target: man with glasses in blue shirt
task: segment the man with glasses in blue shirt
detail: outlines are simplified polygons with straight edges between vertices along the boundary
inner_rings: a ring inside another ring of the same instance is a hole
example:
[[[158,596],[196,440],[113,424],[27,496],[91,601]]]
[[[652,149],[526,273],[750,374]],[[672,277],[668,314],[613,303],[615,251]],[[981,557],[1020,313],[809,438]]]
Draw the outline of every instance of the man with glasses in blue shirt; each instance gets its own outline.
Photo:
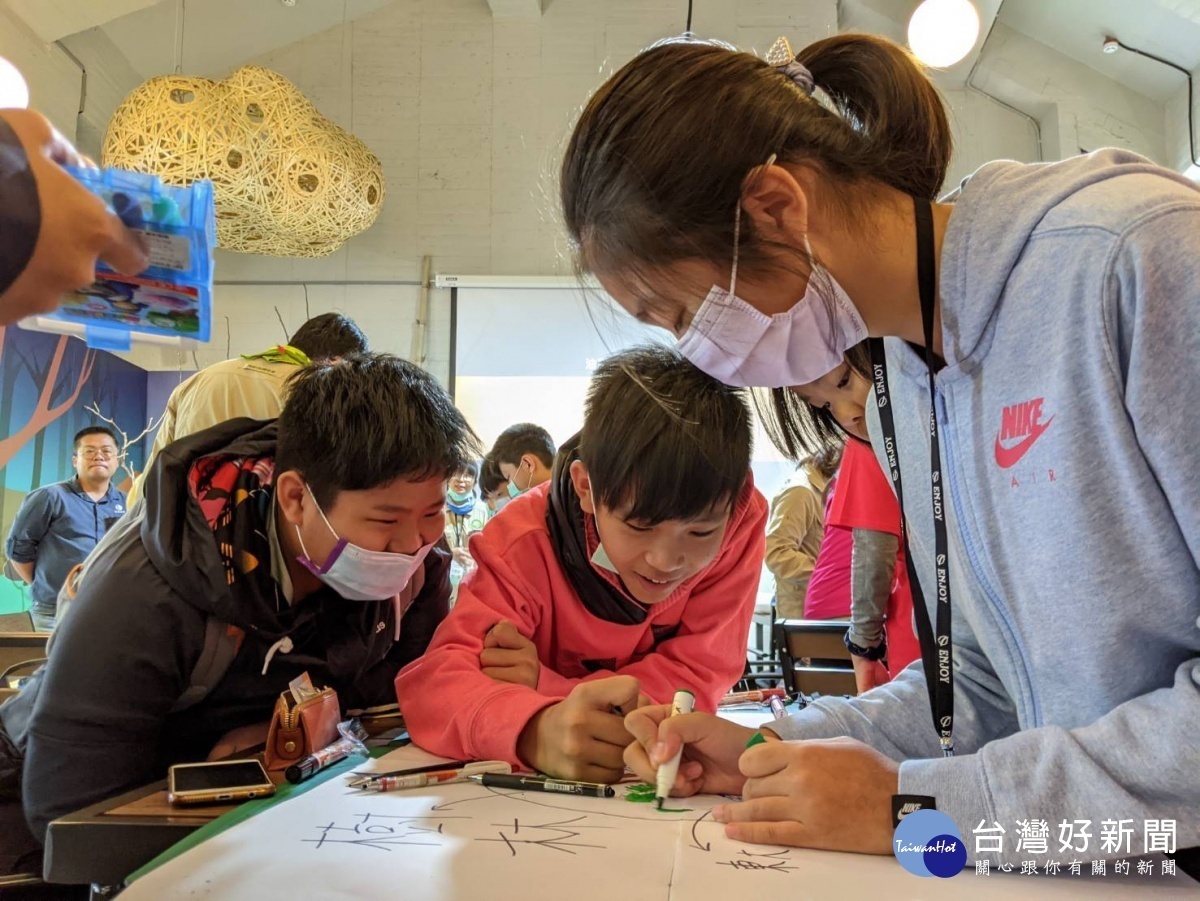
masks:
[[[73,462],[76,478],[36,489],[27,495],[13,523],[7,540],[6,551],[13,570],[31,587],[32,603],[30,614],[36,631],[52,631],[56,623],[58,593],[69,571],[84,560],[110,527],[126,512],[126,497],[111,481],[121,457],[113,433],[104,427],[88,427],[75,434]]]

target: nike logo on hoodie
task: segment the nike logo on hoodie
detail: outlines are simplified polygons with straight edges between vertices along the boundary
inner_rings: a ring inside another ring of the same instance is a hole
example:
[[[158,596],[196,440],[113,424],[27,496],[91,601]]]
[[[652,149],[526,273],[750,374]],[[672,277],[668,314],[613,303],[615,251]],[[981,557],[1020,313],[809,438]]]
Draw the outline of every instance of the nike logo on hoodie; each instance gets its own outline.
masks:
[[[1018,463],[1050,426],[1055,417],[1051,416],[1049,420],[1040,423],[1044,398],[1038,398],[1021,403],[1004,407],[1002,411],[1002,424],[994,445],[994,454],[997,465],[1001,468],[1007,469]],[[1015,439],[1020,439],[1014,444],[1004,444]]]

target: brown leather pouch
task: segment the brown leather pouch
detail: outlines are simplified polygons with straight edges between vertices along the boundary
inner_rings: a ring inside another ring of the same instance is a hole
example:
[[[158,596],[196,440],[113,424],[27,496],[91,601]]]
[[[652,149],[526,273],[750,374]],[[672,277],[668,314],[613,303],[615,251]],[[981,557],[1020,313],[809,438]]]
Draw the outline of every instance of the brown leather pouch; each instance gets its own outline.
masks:
[[[330,688],[325,688],[316,695],[298,703],[290,690],[283,692],[277,701],[268,734],[265,753],[266,768],[271,771],[283,770],[308,755],[327,746],[338,739],[337,725],[340,719],[340,706],[336,692]]]

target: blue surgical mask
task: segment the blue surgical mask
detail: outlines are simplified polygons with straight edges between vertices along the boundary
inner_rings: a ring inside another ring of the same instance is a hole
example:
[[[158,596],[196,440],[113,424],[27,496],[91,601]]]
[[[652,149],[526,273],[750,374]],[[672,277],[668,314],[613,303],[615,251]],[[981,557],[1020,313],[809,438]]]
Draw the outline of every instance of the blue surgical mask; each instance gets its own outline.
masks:
[[[510,499],[515,498],[526,491],[531,487],[532,479],[532,471],[530,471],[526,486],[520,489],[516,484],[516,477],[520,474],[523,463],[518,465],[518,468],[513,477],[508,480],[507,489]]]
[[[476,498],[473,491],[463,495],[458,494],[452,490],[447,490],[447,506],[450,511],[457,515],[464,516],[470,514],[474,508],[476,502]]]

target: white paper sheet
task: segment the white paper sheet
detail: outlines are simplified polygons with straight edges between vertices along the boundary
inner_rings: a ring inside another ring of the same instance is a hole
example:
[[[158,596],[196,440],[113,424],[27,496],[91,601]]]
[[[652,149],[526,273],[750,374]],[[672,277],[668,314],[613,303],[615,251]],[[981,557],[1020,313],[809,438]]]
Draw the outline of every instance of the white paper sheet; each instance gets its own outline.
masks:
[[[403,898],[407,901],[721,901],[734,898],[815,899],[882,896],[890,899],[1029,898],[1045,899],[1195,897],[1198,886],[1184,876],[1161,881],[1136,876],[1099,879],[975,875],[970,869],[951,880],[916,877],[904,871],[894,859],[748,845],[729,841],[708,813],[718,798],[673,799],[670,806],[686,812],[668,813],[623,800],[567,797],[537,792],[507,792],[468,784],[379,794],[350,789],[340,777],[233,827],[144,876],[122,894],[122,901],[325,899]],[[390,770],[437,760],[408,747],[374,762],[370,769]]]

